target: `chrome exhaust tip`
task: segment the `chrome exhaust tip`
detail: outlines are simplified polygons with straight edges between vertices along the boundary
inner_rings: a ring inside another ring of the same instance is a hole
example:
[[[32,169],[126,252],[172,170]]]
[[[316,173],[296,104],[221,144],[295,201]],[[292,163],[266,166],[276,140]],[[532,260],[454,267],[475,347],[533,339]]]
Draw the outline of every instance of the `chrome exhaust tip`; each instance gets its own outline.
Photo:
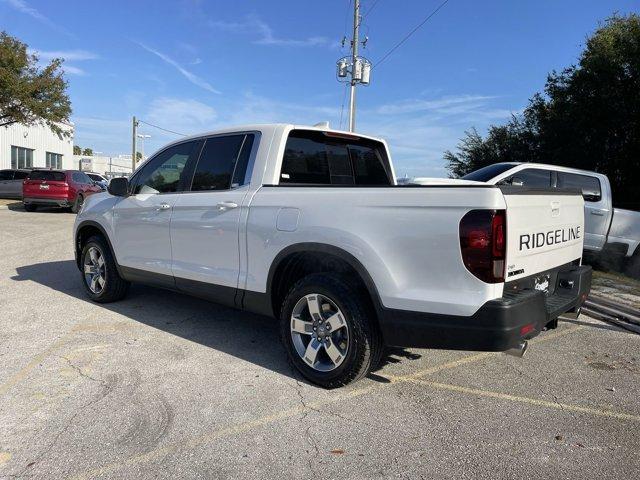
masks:
[[[520,343],[515,347],[505,351],[504,353],[508,355],[513,356],[518,358],[522,358],[525,354],[528,348],[528,343],[529,342],[525,341]]]

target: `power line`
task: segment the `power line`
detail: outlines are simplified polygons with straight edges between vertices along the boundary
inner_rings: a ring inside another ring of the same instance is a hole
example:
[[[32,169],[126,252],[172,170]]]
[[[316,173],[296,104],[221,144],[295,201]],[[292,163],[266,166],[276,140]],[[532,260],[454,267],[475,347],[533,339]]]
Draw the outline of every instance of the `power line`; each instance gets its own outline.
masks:
[[[434,10],[420,23],[414,28],[399,42],[392,48],[379,60],[371,67],[380,65],[384,61],[398,48],[407,40],[419,29],[441,9],[449,2],[449,0],[445,0]]]
[[[170,130],[147,122],[142,120],[138,120],[138,122],[142,123],[149,126],[153,127],[166,132],[181,136],[188,136],[188,135]]]
[[[343,119],[344,108],[345,104],[346,96],[348,88],[349,85],[346,82],[345,85],[342,102],[341,108],[340,119],[339,128],[342,129]]]
[[[368,16],[371,12],[376,6],[378,4],[379,0],[375,0],[373,4],[371,6],[367,11],[368,12],[364,13],[362,17],[363,19]]]
[[[348,21],[349,17],[349,13],[351,9],[351,2],[354,0],[349,0],[348,6],[346,11],[345,14],[344,24],[343,33],[343,43],[342,48],[344,48],[344,39],[346,39]]]

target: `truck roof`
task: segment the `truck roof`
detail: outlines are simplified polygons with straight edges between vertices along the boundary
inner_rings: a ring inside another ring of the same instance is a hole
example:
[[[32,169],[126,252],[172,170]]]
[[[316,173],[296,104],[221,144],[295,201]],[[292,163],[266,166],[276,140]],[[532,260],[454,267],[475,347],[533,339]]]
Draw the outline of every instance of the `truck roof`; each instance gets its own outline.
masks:
[[[344,135],[353,136],[386,143],[382,138],[371,136],[357,132],[353,132],[323,127],[289,123],[269,123],[265,124],[250,124],[238,125],[216,130],[203,132],[185,137],[165,145],[163,148],[172,144],[206,136],[210,136],[229,133],[245,131],[259,131],[274,130],[279,128],[290,129],[297,129],[312,130],[324,132],[329,132]]]
[[[605,176],[597,172],[581,169],[571,167],[567,167],[556,165],[540,163],[528,162],[499,162],[493,165],[509,165],[516,166],[523,165],[530,166],[536,168],[541,168],[554,170],[566,172],[578,173],[582,173],[592,175],[596,175]]]

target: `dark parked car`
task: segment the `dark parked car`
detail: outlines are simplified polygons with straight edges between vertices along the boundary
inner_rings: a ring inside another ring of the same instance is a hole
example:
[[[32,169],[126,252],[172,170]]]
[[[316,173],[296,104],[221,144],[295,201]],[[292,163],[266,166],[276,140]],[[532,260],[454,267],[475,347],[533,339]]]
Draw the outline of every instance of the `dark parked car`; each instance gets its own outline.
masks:
[[[70,207],[74,214],[78,212],[87,196],[103,191],[100,187],[83,172],[76,170],[33,170],[24,182],[23,187],[23,203],[26,211],[33,211],[39,206]]]
[[[31,170],[29,169],[7,169],[3,170],[0,170],[0,198],[12,198],[21,199],[23,190],[23,182],[27,177]]]

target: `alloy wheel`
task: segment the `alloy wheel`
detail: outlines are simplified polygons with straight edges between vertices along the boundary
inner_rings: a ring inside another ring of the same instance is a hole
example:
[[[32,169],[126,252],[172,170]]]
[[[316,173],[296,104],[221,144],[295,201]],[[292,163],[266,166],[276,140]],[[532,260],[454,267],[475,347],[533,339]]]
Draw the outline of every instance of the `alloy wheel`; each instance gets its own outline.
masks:
[[[106,283],[106,271],[104,258],[101,252],[97,247],[91,246],[86,252],[84,260],[84,276],[86,284],[92,293],[97,294],[101,293]]]
[[[347,354],[349,343],[349,329],[345,317],[335,302],[324,295],[313,293],[304,296],[297,302],[293,310],[290,321],[290,331],[293,344],[296,351],[302,360],[313,369],[322,372],[332,371],[342,364]]]

